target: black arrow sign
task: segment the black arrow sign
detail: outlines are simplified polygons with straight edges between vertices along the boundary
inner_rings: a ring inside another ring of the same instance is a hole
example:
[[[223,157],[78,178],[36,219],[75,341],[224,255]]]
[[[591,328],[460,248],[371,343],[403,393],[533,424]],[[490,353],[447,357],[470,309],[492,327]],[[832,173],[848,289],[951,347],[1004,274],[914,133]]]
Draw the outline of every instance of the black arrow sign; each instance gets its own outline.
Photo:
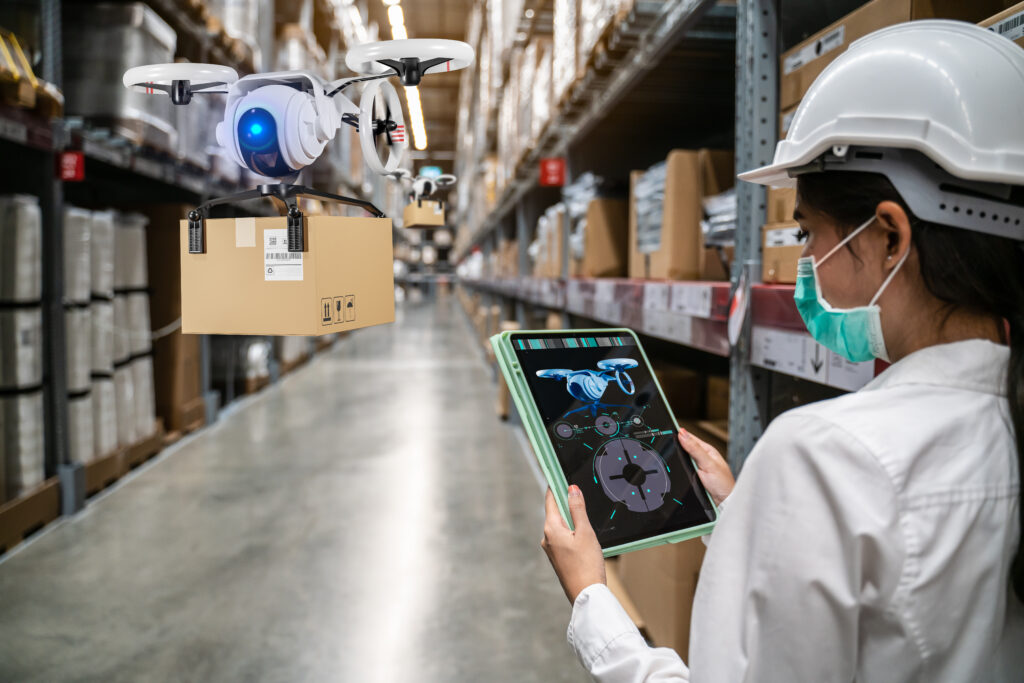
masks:
[[[821,346],[815,342],[815,358],[812,362],[812,366],[815,374],[818,374],[822,368],[823,362],[820,355]]]

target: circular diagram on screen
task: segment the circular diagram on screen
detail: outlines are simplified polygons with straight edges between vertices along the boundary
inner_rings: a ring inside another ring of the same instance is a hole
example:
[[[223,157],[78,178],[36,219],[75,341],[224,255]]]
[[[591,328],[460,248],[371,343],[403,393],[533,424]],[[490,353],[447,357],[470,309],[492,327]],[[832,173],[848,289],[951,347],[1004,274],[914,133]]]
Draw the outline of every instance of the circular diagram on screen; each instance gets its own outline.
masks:
[[[595,428],[597,432],[605,436],[613,436],[619,431],[619,425],[617,421],[610,417],[605,415],[600,415],[595,421]]]
[[[631,512],[650,512],[660,508],[670,490],[671,482],[664,462],[656,451],[633,439],[622,438],[608,441],[599,448],[595,456],[595,473],[605,494],[614,501],[623,503]]]
[[[572,438],[575,434],[575,430],[572,425],[566,422],[559,422],[554,425],[554,432],[559,438],[566,439]]]

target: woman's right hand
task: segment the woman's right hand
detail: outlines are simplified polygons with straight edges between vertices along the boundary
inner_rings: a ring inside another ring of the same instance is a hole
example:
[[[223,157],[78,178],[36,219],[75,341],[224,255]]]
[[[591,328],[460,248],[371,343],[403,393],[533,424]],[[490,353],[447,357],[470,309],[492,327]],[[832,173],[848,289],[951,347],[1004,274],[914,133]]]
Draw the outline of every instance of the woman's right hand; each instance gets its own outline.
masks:
[[[722,455],[712,446],[696,437],[684,429],[680,427],[677,437],[682,447],[693,459],[697,467],[697,474],[716,505],[720,505],[732,491],[735,485],[735,480],[729,467]]]

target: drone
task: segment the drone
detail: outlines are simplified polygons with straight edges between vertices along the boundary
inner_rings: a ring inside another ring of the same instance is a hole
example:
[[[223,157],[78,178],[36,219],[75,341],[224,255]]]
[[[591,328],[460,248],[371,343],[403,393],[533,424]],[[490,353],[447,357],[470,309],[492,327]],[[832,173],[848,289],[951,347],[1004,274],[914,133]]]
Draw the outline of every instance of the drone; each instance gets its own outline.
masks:
[[[627,408],[632,406],[607,404],[600,402],[608,386],[614,380],[625,395],[634,395],[635,385],[626,370],[638,367],[638,361],[626,358],[603,359],[597,363],[598,370],[541,369],[536,372],[537,377],[560,380],[565,378],[567,392],[575,399],[588,405],[567,412],[563,417],[589,410],[592,417],[596,417],[599,409],[616,407]]]
[[[302,251],[300,213],[294,198],[302,195],[360,206],[379,218],[385,215],[371,203],[292,184],[301,170],[316,161],[344,123],[357,129],[366,164],[376,174],[399,178],[409,172],[398,169],[409,141],[398,92],[388,79],[397,76],[404,86],[417,86],[426,74],[459,70],[473,64],[474,50],[465,42],[439,39],[406,39],[363,44],[352,47],[346,55],[346,64],[357,76],[328,82],[307,71],[287,71],[248,75],[241,78],[231,67],[209,64],[175,63],[138,66],[124,72],[123,85],[152,94],[167,93],[175,105],[188,105],[196,95],[227,94],[223,119],[216,127],[216,140],[231,160],[259,175],[278,180],[277,184],[260,185],[257,189],[209,201],[189,213],[189,253],[202,253],[205,249],[201,226],[213,205],[267,196],[283,205],[289,219],[289,251]],[[345,91],[359,82],[365,84],[358,106]]]

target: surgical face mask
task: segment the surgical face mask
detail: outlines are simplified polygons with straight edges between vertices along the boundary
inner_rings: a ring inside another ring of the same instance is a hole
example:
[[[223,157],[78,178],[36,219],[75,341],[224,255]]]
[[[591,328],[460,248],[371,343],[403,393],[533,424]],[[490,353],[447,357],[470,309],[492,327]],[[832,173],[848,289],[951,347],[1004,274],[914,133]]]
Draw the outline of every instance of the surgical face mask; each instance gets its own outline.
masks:
[[[815,262],[814,257],[802,257],[797,262],[797,279],[794,296],[797,308],[812,337],[827,348],[852,362],[862,362],[878,358],[886,361],[890,360],[884,340],[880,318],[880,308],[876,302],[902,266],[909,254],[909,249],[883,283],[868,305],[849,309],[835,309],[823,297],[816,271],[824,262],[861,232],[874,222],[876,217],[872,216],[838,244],[819,261]]]

